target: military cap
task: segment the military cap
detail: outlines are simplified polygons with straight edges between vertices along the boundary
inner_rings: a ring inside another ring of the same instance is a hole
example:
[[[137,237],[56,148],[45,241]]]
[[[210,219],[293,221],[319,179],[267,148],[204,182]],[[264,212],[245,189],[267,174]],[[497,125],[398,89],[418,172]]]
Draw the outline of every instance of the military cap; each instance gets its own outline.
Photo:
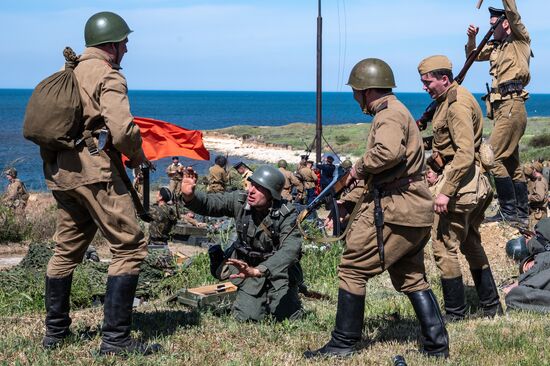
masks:
[[[498,17],[496,18],[503,16],[501,15],[506,15],[505,11],[506,10],[497,8],[491,7],[488,8],[491,17]]]
[[[234,165],[233,168],[237,170],[242,166],[246,167],[248,170],[252,170],[248,165],[241,161],[240,161]]]
[[[172,159],[173,160],[177,159],[178,161],[179,159],[179,157],[177,156],[173,156]]]
[[[328,155],[326,158],[326,159],[331,161],[332,163],[334,161],[334,157],[332,155]]]
[[[172,200],[172,193],[169,188],[165,187],[161,187],[159,191],[160,194],[162,199],[164,202],[168,202]]]
[[[532,166],[534,170],[540,173],[541,172],[542,172],[543,167],[542,163],[538,162],[540,161],[535,161]]]
[[[430,72],[437,70],[448,70],[452,71],[452,64],[450,60],[446,56],[440,55],[435,55],[426,58],[419,63],[418,68],[419,75],[423,75]]]
[[[7,169],[4,173],[4,174],[12,176],[13,178],[17,178],[17,170],[15,168],[11,167]]]

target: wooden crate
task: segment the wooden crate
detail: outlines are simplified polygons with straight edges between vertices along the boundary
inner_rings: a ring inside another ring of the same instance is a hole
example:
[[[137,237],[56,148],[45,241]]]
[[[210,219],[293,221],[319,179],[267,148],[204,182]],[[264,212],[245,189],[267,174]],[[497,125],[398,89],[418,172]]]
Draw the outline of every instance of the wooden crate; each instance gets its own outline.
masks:
[[[181,304],[189,306],[194,308],[203,309],[211,307],[217,308],[218,307],[227,307],[232,304],[236,297],[237,291],[237,287],[230,282],[218,283],[220,284],[208,285],[199,287],[179,290],[170,300],[176,300]]]

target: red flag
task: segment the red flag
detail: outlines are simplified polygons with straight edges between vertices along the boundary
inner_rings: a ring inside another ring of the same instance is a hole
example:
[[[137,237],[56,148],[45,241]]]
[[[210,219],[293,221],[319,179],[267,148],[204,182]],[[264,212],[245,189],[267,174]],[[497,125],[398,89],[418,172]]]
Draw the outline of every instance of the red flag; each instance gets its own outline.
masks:
[[[209,160],[210,156],[209,152],[204,146],[202,138],[202,132],[197,130],[189,130],[167,122],[148,118],[134,117],[134,123],[139,127],[143,143],[142,148],[148,160],[153,161],[161,158],[175,156],[182,156],[193,159],[200,160]]]

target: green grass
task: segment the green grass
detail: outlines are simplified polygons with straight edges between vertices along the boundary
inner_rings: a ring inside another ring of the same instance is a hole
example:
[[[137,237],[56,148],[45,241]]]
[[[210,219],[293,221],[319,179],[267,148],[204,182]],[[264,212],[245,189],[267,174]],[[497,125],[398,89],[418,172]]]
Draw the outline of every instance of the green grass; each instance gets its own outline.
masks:
[[[416,353],[419,343],[419,330],[413,310],[406,296],[394,291],[387,272],[367,282],[367,296],[363,334],[363,351],[347,360],[319,360],[307,362],[301,358],[303,350],[322,346],[329,338],[335,320],[337,285],[336,269],[342,249],[338,244],[323,250],[307,250],[302,260],[306,281],[311,289],[328,294],[331,300],[303,300],[307,315],[301,321],[276,323],[269,321],[258,323],[240,323],[227,315],[218,316],[208,312],[199,313],[180,305],[169,305],[164,301],[167,295],[177,289],[215,282],[208,272],[208,260],[206,254],[198,255],[187,270],[165,281],[161,299],[138,308],[134,316],[134,335],[149,341],[159,342],[166,351],[147,357],[131,356],[126,359],[115,357],[98,357],[94,355],[100,344],[99,330],[102,318],[101,308],[88,308],[72,312],[74,335],[62,349],[46,352],[39,346],[43,332],[43,310],[23,306],[11,316],[3,315],[0,319],[0,327],[5,330],[0,334],[0,364],[13,365],[214,365],[292,365],[296,364],[335,365],[390,365],[392,356],[402,353],[410,365],[548,365],[550,352],[550,325],[547,316],[525,313],[510,313],[495,319],[473,319],[448,325],[451,344],[451,359],[445,362],[426,358]],[[434,285],[434,291],[441,301],[441,293],[429,247],[426,254],[428,278]],[[513,263],[507,262],[498,266],[507,266],[506,275],[516,270]],[[474,296],[468,296],[472,306],[477,302]],[[498,283],[503,275],[499,269],[496,273]]]

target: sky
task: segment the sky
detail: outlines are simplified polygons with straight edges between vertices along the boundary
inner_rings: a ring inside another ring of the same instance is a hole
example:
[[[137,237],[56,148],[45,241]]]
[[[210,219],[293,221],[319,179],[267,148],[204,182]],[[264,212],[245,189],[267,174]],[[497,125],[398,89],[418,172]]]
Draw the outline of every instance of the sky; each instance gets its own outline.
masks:
[[[131,90],[209,90],[316,91],[316,46],[317,0],[248,1],[244,0],[93,0],[19,0],[15,1],[3,0],[0,7],[0,68],[3,72],[0,78],[0,88],[32,88],[41,80],[62,67],[63,63],[62,49],[70,45],[79,55],[84,49],[84,24],[89,17],[98,11],[113,11],[125,18],[133,32],[129,37],[128,52],[121,64]],[[433,54],[445,54],[451,59],[457,74],[465,61],[464,48],[468,24],[480,26],[479,42],[489,27],[488,6],[502,7],[502,1],[485,0],[481,9],[476,9],[477,0],[322,0],[323,34],[323,91],[350,91],[345,84],[354,64],[364,58],[377,57],[387,61],[394,71],[398,92],[422,92],[416,67],[422,59]],[[533,93],[550,93],[550,24],[546,16],[550,7],[549,0],[518,0],[519,11],[532,38],[531,83],[527,89]],[[473,92],[484,92],[486,82],[490,81],[487,62],[473,65],[463,84]]]

